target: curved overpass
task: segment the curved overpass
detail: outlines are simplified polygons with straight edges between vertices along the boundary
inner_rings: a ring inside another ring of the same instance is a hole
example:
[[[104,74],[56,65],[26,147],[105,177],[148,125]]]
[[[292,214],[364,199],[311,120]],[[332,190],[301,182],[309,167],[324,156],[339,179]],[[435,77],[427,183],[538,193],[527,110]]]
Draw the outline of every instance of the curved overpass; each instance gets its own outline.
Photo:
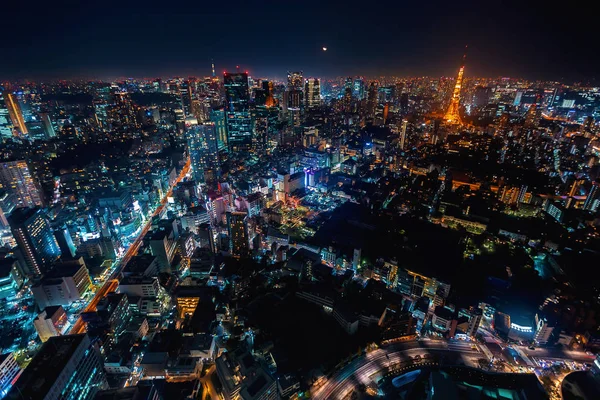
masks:
[[[405,361],[412,357],[419,355],[422,357],[429,354],[444,352],[449,353],[453,352],[455,356],[468,356],[474,358],[485,358],[484,354],[472,348],[470,343],[438,341],[416,341],[416,340],[392,345],[372,351],[354,360],[335,373],[320,386],[312,391],[312,399],[342,399],[362,384],[367,386],[372,380],[372,376],[382,371],[389,366]]]

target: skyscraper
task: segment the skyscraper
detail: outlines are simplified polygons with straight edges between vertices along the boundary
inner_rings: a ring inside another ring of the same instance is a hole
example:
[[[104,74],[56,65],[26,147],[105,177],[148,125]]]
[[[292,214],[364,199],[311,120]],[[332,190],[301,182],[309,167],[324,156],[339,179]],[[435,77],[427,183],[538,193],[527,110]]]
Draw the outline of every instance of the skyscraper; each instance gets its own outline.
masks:
[[[586,198],[583,207],[586,210],[593,211],[595,212],[598,208],[599,204],[600,192],[600,182],[594,181]]]
[[[287,78],[288,80],[288,87],[287,87],[289,91],[293,90],[297,90],[302,91],[303,87],[303,73],[304,72],[301,71],[297,72],[288,72]]]
[[[239,257],[247,255],[249,251],[248,233],[247,218],[247,214],[243,212],[227,212],[226,216],[227,218],[227,224],[229,236],[229,246],[230,254],[234,257]]]
[[[406,139],[406,130],[407,132],[408,121],[405,119],[403,119],[402,122],[400,135],[399,148],[400,150],[404,150]]]
[[[12,122],[7,105],[6,105],[4,93],[0,89],[0,138],[9,138],[14,135]]]
[[[219,107],[221,108],[212,109],[209,116],[210,122],[214,123],[216,132],[218,147],[219,150],[225,150],[228,148],[227,129],[225,119],[225,113],[223,107]]]
[[[10,118],[14,127],[19,135],[27,135],[28,131],[25,122],[22,111],[17,98],[13,94],[9,93],[4,93],[4,99],[8,112]]]
[[[354,79],[353,88],[353,96],[359,100],[363,100],[365,96],[365,83],[362,77],[358,77]]]
[[[264,106],[257,106],[253,109],[252,116],[253,114],[254,137],[254,141],[253,145],[256,151],[260,152],[266,149],[266,146],[269,141],[275,138],[279,122],[279,109],[276,107],[271,107],[262,105]]]
[[[224,73],[225,101],[226,105],[225,110],[225,115],[228,137],[228,144],[231,151],[249,150],[252,145],[252,127],[250,111],[250,101],[248,79],[248,73]]]
[[[32,207],[42,205],[42,200],[41,195],[36,183],[31,175],[26,161],[22,160],[15,161],[0,162],[0,188],[12,193],[16,197],[17,203],[17,207]]]
[[[36,399],[53,400],[90,400],[94,398],[97,392],[108,387],[102,361],[87,334],[52,337],[42,345],[40,350],[22,373],[4,399],[11,400]]]
[[[188,145],[191,161],[191,165],[195,181],[199,183],[205,183],[213,181],[218,177],[219,161],[218,147],[215,124],[211,122],[196,126],[189,130],[187,134],[188,138]]]
[[[303,106],[303,99],[304,95],[303,91],[304,87],[302,71],[298,72],[288,72],[287,99],[288,99],[287,106],[289,108],[299,108]]]
[[[14,211],[8,220],[14,237],[24,258],[26,273],[32,277],[39,277],[44,273],[47,266],[58,259],[61,254],[59,246],[53,234],[53,232],[45,216],[40,208],[21,208]]]
[[[377,93],[378,95],[377,87],[377,83],[373,81],[373,82],[370,83],[367,95],[367,112],[368,116],[372,117],[375,115],[375,111],[377,104]]]
[[[318,108],[321,104],[320,81],[316,78],[310,78],[306,80],[305,86],[306,100],[306,105],[308,109],[313,109]]]

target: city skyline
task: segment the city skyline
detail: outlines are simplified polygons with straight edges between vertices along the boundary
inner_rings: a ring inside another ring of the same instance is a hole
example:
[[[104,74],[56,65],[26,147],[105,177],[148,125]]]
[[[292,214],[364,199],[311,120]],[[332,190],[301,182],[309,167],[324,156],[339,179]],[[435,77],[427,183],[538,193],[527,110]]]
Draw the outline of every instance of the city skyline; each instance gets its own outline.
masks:
[[[215,61],[218,71],[233,71],[236,65],[264,76],[283,76],[286,70],[304,70],[307,76],[331,77],[340,75],[455,76],[465,43],[469,46],[467,76],[510,76],[529,79],[596,82],[597,44],[593,39],[591,17],[579,12],[577,21],[565,20],[561,12],[532,4],[524,5],[504,3],[496,7],[470,2],[403,6],[393,3],[383,3],[373,9],[352,2],[343,7],[335,3],[309,4],[298,7],[275,3],[229,3],[225,8],[218,5],[182,5],[180,11],[161,12],[160,4],[151,2],[118,4],[107,2],[99,11],[84,5],[45,5],[41,2],[27,9],[13,1],[8,7],[7,31],[19,32],[1,45],[4,54],[10,54],[10,62],[0,66],[0,76],[4,79],[60,79],[83,78],[106,79],[120,77],[210,75],[211,60]],[[20,23],[25,17],[29,23],[26,29],[20,29]],[[560,23],[560,29],[552,29],[552,23]]]
[[[0,400],[44,399],[49,400],[320,400],[507,398],[527,400],[600,399],[600,281],[593,272],[600,259],[600,78],[595,68],[598,49],[591,14],[582,8],[552,8],[546,4],[480,3],[302,2],[159,3],[155,2],[45,3],[36,0],[5,5],[0,67]]]

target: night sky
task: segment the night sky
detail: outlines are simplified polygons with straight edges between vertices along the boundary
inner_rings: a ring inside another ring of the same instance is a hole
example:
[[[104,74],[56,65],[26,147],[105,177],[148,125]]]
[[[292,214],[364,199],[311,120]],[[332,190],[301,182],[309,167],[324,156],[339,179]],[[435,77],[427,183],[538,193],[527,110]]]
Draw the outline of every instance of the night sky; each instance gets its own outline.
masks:
[[[255,77],[283,77],[287,70],[303,70],[306,76],[332,77],[345,75],[454,76],[459,65],[465,44],[469,45],[466,76],[504,76],[598,83],[600,47],[593,10],[576,2],[562,2],[558,9],[550,2],[538,2],[468,1],[464,2],[438,1],[293,1],[152,1],[46,1],[5,1],[2,6],[2,38],[0,44],[0,79],[73,78],[98,78],[209,75],[211,58],[215,63],[219,74],[238,65]]]

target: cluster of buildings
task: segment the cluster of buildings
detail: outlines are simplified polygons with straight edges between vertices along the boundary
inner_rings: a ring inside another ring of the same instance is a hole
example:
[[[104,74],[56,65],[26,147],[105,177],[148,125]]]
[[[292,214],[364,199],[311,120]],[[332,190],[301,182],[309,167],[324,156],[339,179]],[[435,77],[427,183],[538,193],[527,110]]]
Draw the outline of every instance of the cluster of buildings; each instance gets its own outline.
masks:
[[[246,72],[227,72],[222,76],[104,82],[76,82],[8,84],[0,88],[0,303],[3,313],[2,332],[11,333],[2,342],[0,397],[24,398],[138,399],[157,398],[177,391],[191,397],[205,390],[232,399],[297,398],[309,379],[278,364],[284,358],[262,329],[253,301],[271,297],[285,306],[295,302],[323,313],[351,338],[374,333],[386,344],[423,334],[474,341],[481,326],[494,331],[506,340],[541,346],[559,342],[571,348],[600,348],[599,322],[589,310],[598,308],[594,285],[577,278],[583,255],[598,255],[600,152],[597,118],[600,111],[599,88],[509,79],[463,78],[464,65],[456,79],[345,78],[325,80],[289,71],[285,80],[255,79]],[[427,236],[429,230],[456,251],[445,260]],[[536,279],[543,283],[537,296],[525,296],[520,289]],[[454,261],[469,271],[467,276],[453,275]],[[24,358],[32,360],[21,370]]]

